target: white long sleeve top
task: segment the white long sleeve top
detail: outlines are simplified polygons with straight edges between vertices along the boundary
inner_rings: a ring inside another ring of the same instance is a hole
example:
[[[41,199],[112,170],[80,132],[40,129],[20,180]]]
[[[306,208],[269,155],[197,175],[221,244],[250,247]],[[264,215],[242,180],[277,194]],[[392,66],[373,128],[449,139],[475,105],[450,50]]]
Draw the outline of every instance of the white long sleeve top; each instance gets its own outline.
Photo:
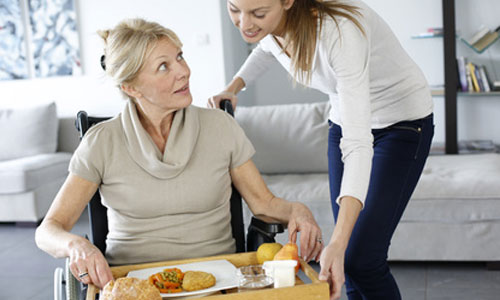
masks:
[[[313,61],[311,82],[305,85],[328,94],[331,104],[329,119],[342,127],[342,137],[340,145],[344,167],[340,193],[336,201],[345,196],[351,196],[358,199],[364,204],[369,184],[373,152],[373,136],[370,129],[383,128],[401,121],[420,119],[432,113],[433,105],[431,94],[426,80],[420,69],[406,53],[385,21],[363,2],[356,0],[348,1],[359,8],[362,16],[358,18],[364,29],[365,36],[352,21],[341,17],[337,18],[338,27],[329,16],[324,19],[322,29],[317,36],[315,55]],[[279,44],[272,35],[267,35],[252,52],[235,77],[239,77],[248,85],[267,69],[275,59],[292,75],[291,59],[283,52]]]

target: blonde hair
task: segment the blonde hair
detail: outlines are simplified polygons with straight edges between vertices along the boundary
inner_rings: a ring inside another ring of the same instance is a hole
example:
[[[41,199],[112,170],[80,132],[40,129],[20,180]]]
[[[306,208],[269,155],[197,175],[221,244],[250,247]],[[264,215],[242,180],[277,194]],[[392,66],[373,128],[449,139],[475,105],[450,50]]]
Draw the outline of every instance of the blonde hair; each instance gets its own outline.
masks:
[[[107,74],[115,81],[122,92],[127,97],[131,98],[121,90],[121,84],[133,83],[155,45],[160,39],[167,38],[176,46],[181,48],[182,44],[177,35],[172,31],[155,22],[150,22],[139,18],[123,20],[115,28],[111,29],[98,31],[98,33],[104,42],[104,54],[101,63]]]
[[[295,0],[291,8],[287,11],[285,29],[285,41],[284,50],[290,50],[294,80],[303,82],[307,84],[310,83],[312,76],[312,67],[316,45],[316,40],[317,34],[320,34],[324,19],[327,15],[332,18],[338,28],[339,27],[337,17],[343,17],[354,23],[364,35],[365,33],[361,23],[355,18],[361,16],[359,8],[355,6],[346,4],[341,1],[335,0],[321,1],[323,0]],[[317,31],[317,24],[319,18],[319,31]]]

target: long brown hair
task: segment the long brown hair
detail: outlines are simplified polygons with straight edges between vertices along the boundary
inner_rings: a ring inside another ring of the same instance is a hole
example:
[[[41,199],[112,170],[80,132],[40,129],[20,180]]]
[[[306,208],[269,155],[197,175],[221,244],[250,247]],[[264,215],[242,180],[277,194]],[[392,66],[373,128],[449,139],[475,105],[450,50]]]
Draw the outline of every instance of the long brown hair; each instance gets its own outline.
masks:
[[[324,16],[330,16],[339,28],[337,17],[343,17],[353,22],[360,30],[364,35],[365,33],[361,23],[355,18],[361,16],[359,8],[355,6],[346,4],[341,1],[335,0],[321,1],[323,0],[295,0],[293,5],[288,11],[286,16],[285,33],[285,41],[284,50],[290,50],[294,80],[309,83],[312,76],[312,67],[316,45],[316,36],[321,32]],[[317,34],[317,26],[318,17],[320,29]]]

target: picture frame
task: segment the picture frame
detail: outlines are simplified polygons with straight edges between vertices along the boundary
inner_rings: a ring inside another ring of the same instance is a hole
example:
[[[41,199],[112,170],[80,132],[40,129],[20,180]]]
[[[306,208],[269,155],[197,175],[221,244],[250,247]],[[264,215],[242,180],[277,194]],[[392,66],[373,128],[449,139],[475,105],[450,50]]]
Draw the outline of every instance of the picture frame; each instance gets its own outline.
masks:
[[[82,74],[79,45],[76,9],[76,0],[0,0],[0,80],[9,80],[78,75]]]

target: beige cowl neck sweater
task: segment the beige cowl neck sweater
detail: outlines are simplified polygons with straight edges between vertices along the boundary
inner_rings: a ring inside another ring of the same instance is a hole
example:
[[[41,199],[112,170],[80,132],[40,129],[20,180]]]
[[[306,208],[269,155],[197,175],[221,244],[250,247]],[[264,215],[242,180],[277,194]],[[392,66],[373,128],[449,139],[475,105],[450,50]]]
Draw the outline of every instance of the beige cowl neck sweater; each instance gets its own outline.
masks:
[[[129,102],[122,113],[111,120],[97,124],[88,131],[72,158],[69,169],[71,173],[86,180],[98,183],[103,204],[108,208],[108,219],[109,231],[106,241],[106,258],[111,265],[139,263],[207,256],[233,252],[235,248],[231,232],[229,202],[231,191],[230,170],[248,161],[254,153],[253,147],[237,123],[224,111],[191,106],[176,112],[163,155],[141,124],[134,104]]]
[[[176,112],[172,123],[170,133],[168,137],[164,153],[162,154],[140,122],[137,110],[133,103],[129,101],[122,115],[121,120],[124,131],[127,149],[134,160],[143,170],[160,179],[167,179],[178,176],[184,169],[192,154],[199,136],[200,128],[200,124],[198,115],[195,109],[191,106]]]

